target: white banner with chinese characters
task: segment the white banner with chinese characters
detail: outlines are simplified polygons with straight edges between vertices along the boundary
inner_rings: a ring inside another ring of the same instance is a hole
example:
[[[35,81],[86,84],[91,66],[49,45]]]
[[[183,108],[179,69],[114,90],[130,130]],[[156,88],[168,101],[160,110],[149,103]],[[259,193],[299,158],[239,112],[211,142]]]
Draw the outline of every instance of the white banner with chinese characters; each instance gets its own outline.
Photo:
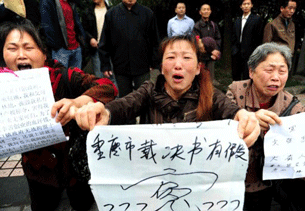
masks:
[[[237,130],[237,122],[230,120],[198,123],[187,123],[152,125],[106,126],[98,126],[88,134],[87,143],[87,148],[89,167],[91,174],[90,184],[99,209],[105,211],[113,210],[118,211],[125,210],[135,211],[142,210],[146,211],[162,210],[166,211],[173,210],[177,211],[198,210],[242,210],[243,206],[245,187],[244,183],[248,162],[248,150],[243,140],[238,137]]]
[[[266,180],[278,179],[299,178],[305,177],[305,126],[304,122],[305,118],[305,113],[298,114],[286,117],[281,117],[282,125],[278,125],[270,126],[270,130],[266,133],[264,141],[264,145],[265,161],[263,172],[263,179]]]
[[[0,158],[7,157],[12,155],[34,150],[43,147],[66,141],[61,125],[51,118],[51,108],[54,103],[54,99],[49,76],[49,71],[46,67],[39,69],[25,70],[15,72],[15,75],[11,73],[0,73]]]

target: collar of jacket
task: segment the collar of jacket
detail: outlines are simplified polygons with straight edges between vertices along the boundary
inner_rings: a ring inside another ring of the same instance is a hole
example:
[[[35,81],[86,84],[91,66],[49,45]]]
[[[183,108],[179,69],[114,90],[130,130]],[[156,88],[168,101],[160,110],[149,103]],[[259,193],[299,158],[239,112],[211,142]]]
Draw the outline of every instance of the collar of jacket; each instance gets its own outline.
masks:
[[[292,18],[286,18],[281,14],[280,13],[278,17],[280,18],[284,25],[285,25],[285,20],[288,20],[289,25],[292,21]]]
[[[238,105],[244,108],[249,109],[253,111],[256,111],[260,109],[258,97],[255,87],[253,83],[252,79],[249,79],[244,81],[240,81],[240,83],[237,83],[236,90],[245,90],[240,92],[240,93],[244,93],[242,100],[238,95],[237,97]],[[283,90],[282,89],[275,97],[273,105],[267,110],[269,110],[274,112],[278,115],[280,115],[283,110],[288,106],[291,101],[285,94]]]
[[[212,25],[211,22],[210,18],[208,21],[204,21],[202,17],[199,22],[199,23],[201,27],[205,27],[209,25],[210,27]]]
[[[159,75],[153,92],[153,103],[154,101],[156,107],[160,112],[166,116],[170,116],[171,117],[173,116],[183,108],[183,105],[185,105],[187,101],[194,101],[198,102],[199,94],[199,85],[197,77],[194,80],[191,88],[177,101],[172,99],[167,93],[164,86],[165,80],[164,76],[163,75]]]
[[[138,3],[136,1],[135,5],[132,6],[131,10],[128,10],[126,6],[122,3],[120,3],[121,8],[126,9],[124,10],[131,11],[133,13],[137,14],[138,15],[140,11],[140,8]]]

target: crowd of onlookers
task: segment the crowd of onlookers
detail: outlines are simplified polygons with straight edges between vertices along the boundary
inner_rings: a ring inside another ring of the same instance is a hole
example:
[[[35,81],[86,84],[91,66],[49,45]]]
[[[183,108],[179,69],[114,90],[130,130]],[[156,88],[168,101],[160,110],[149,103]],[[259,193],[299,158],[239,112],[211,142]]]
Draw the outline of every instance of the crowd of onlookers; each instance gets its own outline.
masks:
[[[244,210],[270,210],[272,198],[278,201],[283,210],[305,210],[301,192],[304,186],[304,180],[298,179],[273,182],[262,180],[263,139],[271,124],[282,124],[279,117],[304,112],[305,108],[289,93],[284,90],[292,64],[292,58],[295,47],[295,27],[292,17],[297,7],[297,0],[288,0],[280,1],[280,14],[272,21],[264,26],[260,17],[252,13],[253,4],[251,0],[241,0],[240,5],[243,15],[237,18],[234,23],[232,37],[232,74],[233,82],[229,87],[226,95],[213,87],[217,82],[215,75],[215,62],[221,58],[221,34],[217,23],[209,19],[212,12],[210,4],[203,4],[199,11],[201,18],[196,22],[186,15],[186,3],[178,1],[175,10],[176,16],[169,20],[167,26],[167,38],[161,42],[154,12],[149,8],[140,4],[135,0],[124,0],[118,5],[110,7],[110,2],[103,0],[92,0],[93,4],[88,7],[82,20],[79,16],[74,2],[69,0],[40,0],[39,4],[34,0],[23,0],[24,15],[18,15],[5,7],[9,5],[6,0],[0,0],[1,22],[12,21],[1,26],[0,34],[1,60],[2,72],[15,71],[46,66],[50,71],[50,78],[56,102],[52,109],[52,117],[62,124],[66,133],[70,133],[71,141],[22,154],[23,167],[29,184],[33,210],[54,210],[57,206],[62,192],[66,187],[72,207],[76,210],[88,210],[94,200],[88,184],[88,178],[85,157],[75,155],[81,153],[79,148],[86,139],[86,132],[79,129],[90,130],[97,124],[131,124],[136,122],[136,117],[140,116],[140,123],[168,123],[234,119],[239,121],[239,135],[246,142],[250,153],[248,170],[245,183],[246,187]],[[81,70],[85,52],[89,55],[94,75],[86,74]],[[161,73],[154,82],[149,80],[151,69],[159,69]],[[23,21],[24,17],[31,21]]]

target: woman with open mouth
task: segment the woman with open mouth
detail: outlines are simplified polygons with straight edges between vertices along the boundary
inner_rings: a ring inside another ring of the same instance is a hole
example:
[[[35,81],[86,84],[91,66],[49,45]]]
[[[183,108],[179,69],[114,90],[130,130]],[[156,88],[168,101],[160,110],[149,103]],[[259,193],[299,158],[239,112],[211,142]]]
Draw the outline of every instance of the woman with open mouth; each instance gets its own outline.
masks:
[[[254,142],[260,133],[258,122],[253,113],[240,108],[235,104],[220,91],[214,88],[211,81],[209,72],[199,60],[200,56],[200,52],[195,37],[191,36],[176,36],[163,40],[160,49],[162,58],[161,70],[162,74],[158,76],[156,83],[147,80],[139,89],[122,98],[114,100],[105,105],[101,103],[90,103],[80,109],[71,109],[71,115],[75,115],[77,122],[82,129],[92,130],[95,125],[108,124],[112,124],[116,125],[125,124],[128,120],[136,117],[142,114],[141,119],[141,123],[160,123],[193,122],[226,119],[234,119],[239,121],[239,134],[244,140],[249,148]]]
[[[68,124],[72,118],[69,112],[71,106],[81,107],[83,105],[96,100],[106,103],[114,99],[118,92],[116,88],[110,80],[106,79],[99,79],[92,75],[86,74],[81,70],[77,68],[66,68],[56,60],[47,60],[46,51],[39,36],[37,31],[29,21],[25,20],[24,22],[18,23],[6,23],[0,26],[0,49],[1,47],[0,59],[5,62],[6,68],[0,68],[0,72],[12,72],[45,67],[49,69],[50,79],[54,96],[56,102],[52,108],[52,115],[54,118],[58,111],[56,121],[61,123],[66,134],[70,136],[69,142],[65,142],[22,154],[22,163],[23,169],[28,181],[31,199],[31,209],[34,211],[52,211],[56,209],[61,199],[63,190],[66,189],[71,205],[74,210],[88,210],[93,203],[94,199],[87,181],[80,180],[71,173],[71,165],[68,154],[74,137],[79,137],[79,130],[72,131]],[[65,71],[67,76],[63,77]],[[72,97],[76,99],[67,99]]]
[[[248,63],[250,79],[248,80],[232,82],[226,95],[229,97],[242,108],[255,112],[257,118],[258,118],[262,132],[258,140],[250,150],[250,157],[248,171],[246,178],[245,210],[250,211],[271,210],[271,201],[274,194],[270,181],[262,181],[263,158],[264,154],[263,145],[263,138],[265,134],[269,129],[269,125],[277,124],[281,124],[280,116],[286,116],[291,115],[305,111],[305,109],[299,101],[289,93],[284,90],[292,63],[291,59],[292,55],[290,49],[286,46],[273,43],[266,43],[256,48],[256,49],[249,58]],[[304,210],[305,208],[303,200],[296,188],[298,187],[301,192],[305,187],[305,180],[286,180],[275,188],[288,196],[284,199],[276,195],[282,207],[281,210]]]

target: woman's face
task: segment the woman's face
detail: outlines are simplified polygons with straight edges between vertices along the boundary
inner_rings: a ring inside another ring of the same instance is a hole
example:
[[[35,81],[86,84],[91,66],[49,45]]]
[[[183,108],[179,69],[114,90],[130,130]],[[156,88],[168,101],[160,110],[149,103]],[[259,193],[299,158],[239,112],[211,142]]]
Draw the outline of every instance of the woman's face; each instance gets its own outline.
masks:
[[[288,66],[286,61],[284,57],[279,53],[274,53],[268,55],[265,61],[261,62],[256,68],[254,72],[250,70],[250,77],[253,81],[255,88],[259,96],[260,103],[265,103],[270,101],[272,97],[276,95],[284,89],[286,82],[288,78]]]
[[[192,85],[192,83],[196,75],[199,75],[200,71],[200,63],[198,63],[197,55],[195,50],[192,46],[188,41],[180,40],[168,45],[165,49],[163,56],[162,67],[162,73],[166,80],[165,87],[167,92],[172,98],[176,100],[180,98]]]
[[[21,33],[21,32],[15,29],[10,32],[6,38],[3,50],[3,55],[6,66],[10,69],[14,71],[29,69],[39,68],[43,67],[46,59],[46,56],[37,45],[32,36],[25,32]]]

